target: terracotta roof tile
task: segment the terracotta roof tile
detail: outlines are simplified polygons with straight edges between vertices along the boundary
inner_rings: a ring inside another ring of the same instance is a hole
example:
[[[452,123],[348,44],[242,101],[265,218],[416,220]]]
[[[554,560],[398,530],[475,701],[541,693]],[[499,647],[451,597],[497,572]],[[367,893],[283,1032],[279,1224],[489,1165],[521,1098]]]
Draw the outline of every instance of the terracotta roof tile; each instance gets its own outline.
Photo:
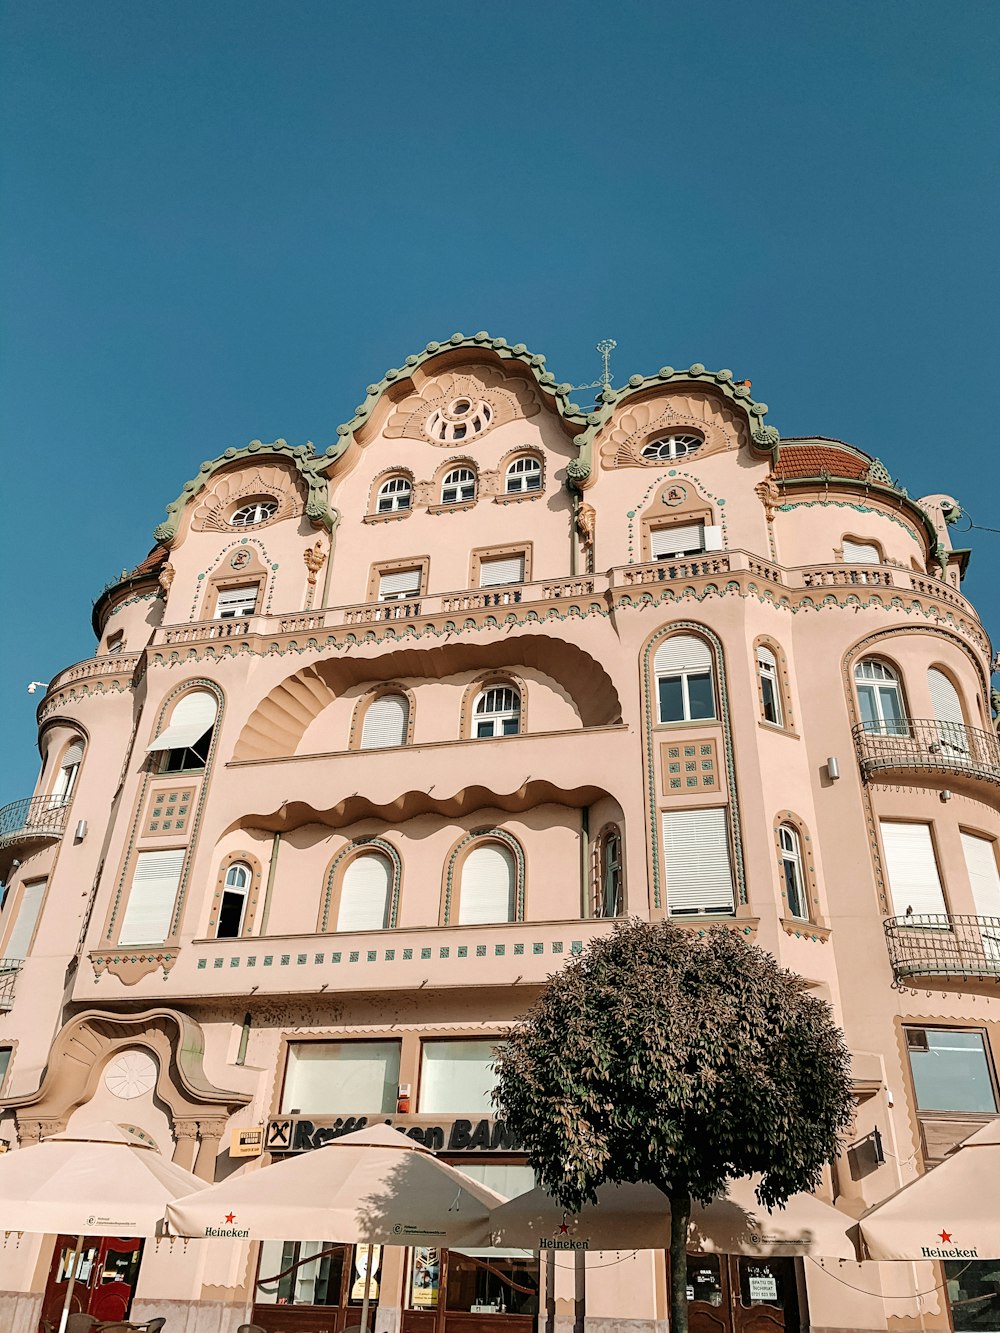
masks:
[[[150,552],[129,574],[128,578],[135,578],[155,572],[166,562],[168,554],[167,549],[161,545],[157,545]]]
[[[803,477],[815,477],[826,473],[832,476],[859,479],[864,477],[870,466],[871,460],[837,447],[824,445],[799,445],[783,444],[780,449],[778,462],[774,470],[774,477],[779,480]]]

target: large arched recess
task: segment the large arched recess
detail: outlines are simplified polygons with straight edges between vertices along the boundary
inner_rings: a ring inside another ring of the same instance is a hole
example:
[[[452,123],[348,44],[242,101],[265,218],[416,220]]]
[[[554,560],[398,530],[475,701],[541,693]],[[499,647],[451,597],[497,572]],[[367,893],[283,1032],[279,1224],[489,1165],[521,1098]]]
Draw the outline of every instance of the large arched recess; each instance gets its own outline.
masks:
[[[584,727],[615,724],[621,720],[621,702],[610,676],[592,656],[574,644],[546,635],[522,635],[487,644],[453,643],[427,648],[401,648],[375,656],[328,659],[303,668],[271,690],[250,716],[241,733],[233,754],[234,761],[275,758],[294,754],[308,725],[329,703],[355,684],[405,678],[440,678],[463,671],[522,666],[533,667],[556,681],[574,702]]]

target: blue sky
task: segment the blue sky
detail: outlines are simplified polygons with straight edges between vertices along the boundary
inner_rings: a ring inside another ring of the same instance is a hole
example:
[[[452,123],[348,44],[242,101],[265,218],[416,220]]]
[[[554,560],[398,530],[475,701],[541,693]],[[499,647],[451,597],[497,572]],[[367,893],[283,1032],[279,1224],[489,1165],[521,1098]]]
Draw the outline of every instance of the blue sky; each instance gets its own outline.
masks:
[[[104,584],[144,555],[164,508],[203,460],[256,437],[327,445],[371,382],[430,340],[484,328],[545,354],[556,377],[579,384],[598,375],[597,339],[616,338],[615,377],[698,361],[748,377],[782,433],[836,435],[878,455],[915,495],[950,490],[982,525],[997,527],[991,377],[997,364],[1000,8],[993,0],[826,3],[560,3],[521,5],[367,3],[7,0],[0,10],[0,408],[6,501],[1,532],[5,626],[0,693],[0,804],[31,792],[36,771],[34,707],[24,686],[92,653],[89,606]],[[1000,624],[999,535],[968,533],[975,555],[966,588],[995,634]]]

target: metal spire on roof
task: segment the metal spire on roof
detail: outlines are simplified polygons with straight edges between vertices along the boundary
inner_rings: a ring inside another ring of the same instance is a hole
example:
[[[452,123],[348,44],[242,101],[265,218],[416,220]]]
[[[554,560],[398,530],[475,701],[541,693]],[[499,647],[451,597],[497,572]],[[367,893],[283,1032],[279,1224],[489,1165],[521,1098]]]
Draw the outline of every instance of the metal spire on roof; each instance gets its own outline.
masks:
[[[614,339],[607,338],[600,341],[596,346],[595,350],[601,354],[603,362],[603,371],[600,379],[591,383],[573,386],[573,390],[599,389],[606,391],[611,389],[613,378],[610,372],[610,360],[611,352],[618,346]]]

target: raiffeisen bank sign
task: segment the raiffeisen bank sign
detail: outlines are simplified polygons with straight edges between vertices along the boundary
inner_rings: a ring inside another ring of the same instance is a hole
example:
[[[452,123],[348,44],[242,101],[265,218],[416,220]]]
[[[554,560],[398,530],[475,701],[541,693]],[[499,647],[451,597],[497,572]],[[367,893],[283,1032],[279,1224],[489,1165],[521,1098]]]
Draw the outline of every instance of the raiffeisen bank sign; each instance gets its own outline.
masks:
[[[476,1121],[463,1118],[443,1120],[425,1117],[398,1116],[370,1118],[362,1115],[331,1118],[287,1116],[275,1118],[268,1122],[264,1146],[266,1151],[276,1154],[300,1153],[314,1149],[344,1135],[364,1128],[373,1123],[385,1123],[433,1152],[521,1152],[521,1144],[501,1121],[486,1117]]]

